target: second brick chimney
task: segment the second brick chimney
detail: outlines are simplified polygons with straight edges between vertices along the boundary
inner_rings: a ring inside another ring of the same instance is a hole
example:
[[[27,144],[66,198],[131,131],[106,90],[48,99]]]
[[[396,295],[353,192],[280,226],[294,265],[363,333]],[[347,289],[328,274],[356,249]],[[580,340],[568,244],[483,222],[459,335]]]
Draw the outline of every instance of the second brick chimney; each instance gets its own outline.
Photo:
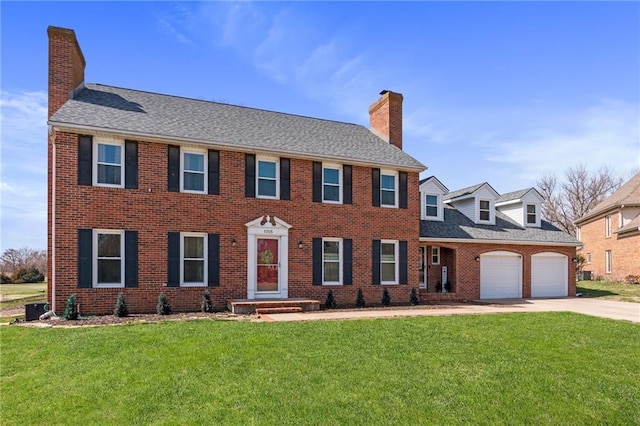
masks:
[[[370,129],[388,140],[390,144],[402,149],[402,111],[403,95],[399,93],[395,93],[384,89],[380,94],[380,98],[370,106],[369,110],[370,118]]]
[[[47,31],[49,40],[48,90],[48,119],[72,96],[74,90],[76,89],[84,82],[85,60],[76,38],[75,32],[70,29],[50,26]]]

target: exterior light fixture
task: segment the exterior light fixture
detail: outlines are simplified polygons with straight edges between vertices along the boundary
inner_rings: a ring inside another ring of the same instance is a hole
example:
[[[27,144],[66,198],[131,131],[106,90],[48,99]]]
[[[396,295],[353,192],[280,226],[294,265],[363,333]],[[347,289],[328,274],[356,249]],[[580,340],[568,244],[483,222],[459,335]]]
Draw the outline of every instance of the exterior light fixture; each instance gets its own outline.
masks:
[[[298,248],[301,249],[305,246],[304,245],[302,241],[303,240],[299,240],[298,244]]]
[[[478,256],[476,256],[475,259],[476,262],[479,262],[480,261],[480,257]]]

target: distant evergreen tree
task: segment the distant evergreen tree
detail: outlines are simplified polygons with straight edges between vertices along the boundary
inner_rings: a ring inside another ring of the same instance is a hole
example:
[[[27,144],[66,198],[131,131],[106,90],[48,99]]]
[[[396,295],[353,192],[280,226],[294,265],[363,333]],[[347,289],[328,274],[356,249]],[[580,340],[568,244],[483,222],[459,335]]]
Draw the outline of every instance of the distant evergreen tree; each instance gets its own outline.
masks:
[[[365,306],[365,299],[363,294],[362,289],[358,289],[357,297],[356,302],[356,306],[359,308],[364,308]]]
[[[160,293],[158,299],[157,310],[157,314],[162,315],[167,315],[171,314],[171,308],[167,298],[164,293]]]
[[[128,316],[129,312],[128,311],[128,307],[125,301],[125,297],[124,293],[120,292],[118,296],[114,311],[114,316],[119,317],[124,317]]]

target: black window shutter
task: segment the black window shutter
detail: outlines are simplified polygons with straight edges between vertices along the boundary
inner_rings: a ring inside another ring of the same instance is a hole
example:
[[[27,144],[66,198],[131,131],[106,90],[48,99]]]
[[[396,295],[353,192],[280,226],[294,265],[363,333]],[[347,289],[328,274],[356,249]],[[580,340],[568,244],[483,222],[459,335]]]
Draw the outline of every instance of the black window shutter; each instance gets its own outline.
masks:
[[[215,150],[208,150],[208,194],[219,195],[219,151]]]
[[[138,231],[125,231],[125,252],[124,256],[125,262],[125,287],[138,287]]]
[[[280,158],[280,200],[290,200],[290,159],[286,158]]]
[[[375,207],[380,207],[380,169],[376,168],[372,168],[372,205]]]
[[[313,166],[312,173],[313,179],[312,192],[313,202],[322,202],[322,178],[323,168],[321,162],[313,162]]]
[[[255,198],[256,194],[255,182],[256,166],[256,159],[254,154],[245,154],[245,197]]]
[[[372,284],[377,285],[381,285],[381,240],[373,240],[372,247]]]
[[[138,189],[138,142],[129,140],[125,140],[125,188],[132,189]]]
[[[343,285],[353,285],[352,268],[352,239],[343,239]]]
[[[78,254],[78,268],[77,275],[78,283],[78,288],[91,288],[93,279],[92,274],[93,257],[92,254],[92,241],[93,231],[90,229],[78,229],[78,242],[77,246]]]
[[[407,186],[407,182],[408,176],[406,172],[399,172],[399,207],[403,209],[407,209],[408,199]]]
[[[407,261],[408,253],[408,246],[407,241],[399,241],[399,284],[408,284],[408,259]]]
[[[85,185],[92,186],[92,154],[93,142],[91,136],[78,136],[78,185]]]
[[[322,238],[313,238],[312,247],[313,269],[313,285],[322,285],[323,269],[323,243]]]
[[[167,287],[178,287],[180,283],[180,232],[168,232],[168,253],[167,276]]]
[[[168,145],[168,191],[173,192],[180,192],[180,147],[173,145]]]
[[[220,234],[208,234],[208,287],[216,287],[220,285]]]
[[[352,204],[352,165],[343,165],[343,204]]]

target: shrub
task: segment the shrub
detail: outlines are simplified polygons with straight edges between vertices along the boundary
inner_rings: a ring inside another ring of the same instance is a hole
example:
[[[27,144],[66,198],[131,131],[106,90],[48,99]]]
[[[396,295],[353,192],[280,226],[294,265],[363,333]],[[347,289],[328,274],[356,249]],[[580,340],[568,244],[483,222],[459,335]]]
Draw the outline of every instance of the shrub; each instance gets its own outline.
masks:
[[[7,275],[3,273],[1,274],[0,275],[0,284],[9,284],[13,283],[13,281],[10,276]]]
[[[14,283],[33,283],[40,282],[44,281],[44,276],[38,269],[31,267],[26,267],[24,268],[20,268],[14,272],[13,277],[14,275]]]
[[[383,291],[382,297],[381,301],[383,306],[390,306],[391,304],[391,299],[387,288],[385,287]]]
[[[327,294],[326,300],[324,305],[326,309],[329,309],[336,308],[336,303],[334,295],[332,290],[330,289]]]
[[[201,304],[201,311],[206,313],[210,313],[213,312],[213,308],[211,300],[209,291],[205,290]]]
[[[364,308],[365,306],[365,301],[362,289],[358,289],[357,297],[356,302],[356,307],[360,308]]]
[[[630,284],[640,284],[640,275],[635,275],[631,274],[625,277],[625,283]]]
[[[418,305],[420,304],[420,300],[418,296],[418,293],[415,287],[413,288],[412,288],[410,296],[410,304],[413,305]]]
[[[160,315],[167,315],[171,314],[171,308],[167,298],[164,293],[160,293],[158,299],[157,310],[157,314]]]
[[[114,316],[119,317],[124,317],[128,316],[129,312],[128,311],[128,307],[125,301],[125,297],[124,293],[120,292],[118,296],[114,311]]]
[[[77,320],[78,318],[78,314],[76,300],[76,296],[77,295],[73,294],[67,298],[65,310],[63,316],[66,320]]]
[[[436,292],[442,292],[443,287],[441,282],[439,279],[436,284]]]
[[[452,287],[451,284],[449,280],[448,279],[444,285],[444,289],[446,292],[450,292]]]

